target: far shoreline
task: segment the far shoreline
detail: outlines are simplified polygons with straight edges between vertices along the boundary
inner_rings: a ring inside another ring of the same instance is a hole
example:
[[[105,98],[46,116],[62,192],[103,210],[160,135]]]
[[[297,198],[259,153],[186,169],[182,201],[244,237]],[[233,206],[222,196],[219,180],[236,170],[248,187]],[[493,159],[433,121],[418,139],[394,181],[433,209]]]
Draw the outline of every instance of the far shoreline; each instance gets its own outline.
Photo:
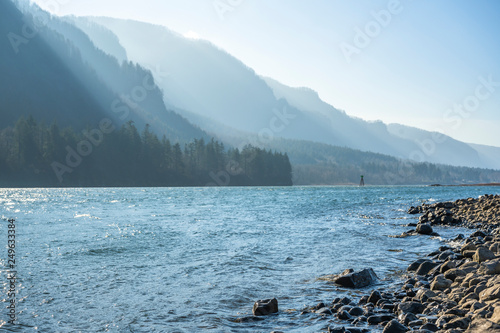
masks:
[[[437,187],[443,186],[446,187],[470,187],[489,186],[500,186],[500,183],[480,183],[476,184],[455,184],[451,185],[433,184],[428,186]]]

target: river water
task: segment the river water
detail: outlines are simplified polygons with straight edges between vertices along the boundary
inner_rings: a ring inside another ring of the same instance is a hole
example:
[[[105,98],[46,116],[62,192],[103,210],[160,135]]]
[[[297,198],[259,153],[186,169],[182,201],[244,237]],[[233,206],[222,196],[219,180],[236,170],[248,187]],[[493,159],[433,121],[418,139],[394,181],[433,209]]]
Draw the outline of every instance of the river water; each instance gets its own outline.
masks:
[[[399,281],[399,275],[412,260],[443,245],[443,238],[451,238],[468,231],[451,228],[434,228],[443,237],[431,239],[427,236],[390,238],[409,229],[406,225],[418,218],[405,213],[409,206],[429,202],[449,200],[499,193],[499,188],[477,187],[263,187],[229,188],[88,188],[66,189],[0,189],[0,217],[16,219],[17,325],[7,324],[7,222],[0,221],[0,248],[3,310],[0,314],[1,330],[19,332],[266,332],[274,330],[290,332],[318,332],[335,323],[333,318],[304,317],[288,309],[299,309],[351,293],[319,278],[324,275],[338,273],[347,268],[361,269],[372,266],[380,279],[379,287]],[[251,315],[253,301],[272,297],[278,298],[281,312],[262,321],[238,323],[235,319]]]

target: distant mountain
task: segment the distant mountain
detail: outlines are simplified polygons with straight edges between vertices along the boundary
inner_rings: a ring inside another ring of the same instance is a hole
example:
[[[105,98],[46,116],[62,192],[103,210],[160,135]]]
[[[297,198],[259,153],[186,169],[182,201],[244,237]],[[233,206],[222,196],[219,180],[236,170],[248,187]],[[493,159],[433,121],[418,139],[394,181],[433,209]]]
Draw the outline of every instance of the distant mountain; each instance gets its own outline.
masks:
[[[88,19],[103,26],[116,34],[121,44],[126,49],[129,59],[145,66],[153,71],[158,70],[168,74],[159,84],[164,92],[166,103],[196,124],[224,137],[226,131],[250,133],[261,133],[261,137],[269,136],[317,142],[385,154],[405,159],[412,158],[418,161],[473,167],[487,167],[500,169],[500,162],[487,160],[473,147],[448,137],[430,150],[428,140],[432,140],[433,133],[395,124],[387,125],[380,121],[370,122],[352,117],[321,100],[315,91],[305,88],[291,88],[272,79],[259,77],[254,71],[237,59],[207,41],[188,39],[161,26],[126,20],[93,17]],[[273,130],[271,124],[277,112],[289,115],[289,121]]]
[[[289,138],[298,138],[314,141],[321,141],[332,134],[330,128],[318,126],[318,122],[300,110],[289,105],[287,101],[276,98],[268,84],[250,68],[226,52],[205,41],[188,39],[161,26],[129,20],[92,17],[88,19],[104,26],[115,33],[126,50],[129,60],[136,62],[150,69],[154,73],[164,73],[165,77],[158,83],[164,93],[165,102],[168,106],[202,116],[206,120],[225,125],[240,131],[259,133],[267,137],[271,135]],[[206,127],[206,121],[196,123],[196,125]],[[190,121],[197,120],[194,116]]]
[[[43,119],[50,122],[56,120],[62,125],[78,123],[80,127],[90,123],[95,123],[101,119],[105,108],[109,106],[112,95],[112,91],[99,81],[96,75],[82,62],[77,50],[71,45],[65,42],[62,36],[42,26],[33,32],[34,23],[31,15],[21,13],[11,1],[0,1],[0,8],[0,74],[0,122],[4,125],[13,125],[21,115],[31,114],[39,119]],[[93,82],[92,86],[86,85],[85,82]],[[23,26],[28,33],[23,34]]]
[[[117,127],[132,120],[140,130],[147,124],[159,135],[165,135],[173,141],[189,142],[194,138],[208,138],[207,134],[179,115],[166,109],[160,89],[156,86],[154,78],[148,70],[128,62],[119,63],[117,59],[96,48],[88,36],[74,25],[49,15],[35,5],[29,6],[25,2],[18,8],[10,0],[0,2],[0,35],[9,37],[0,39],[0,70],[2,74],[0,78],[0,121],[3,126],[12,125],[22,115],[32,115],[37,119],[49,122],[56,121],[61,126],[71,126],[77,129],[95,125],[105,117],[113,119]],[[97,31],[101,30],[103,39],[116,41],[116,36],[100,27],[93,27]],[[124,50],[116,42],[113,53],[123,54]],[[26,35],[26,31],[34,33]]]

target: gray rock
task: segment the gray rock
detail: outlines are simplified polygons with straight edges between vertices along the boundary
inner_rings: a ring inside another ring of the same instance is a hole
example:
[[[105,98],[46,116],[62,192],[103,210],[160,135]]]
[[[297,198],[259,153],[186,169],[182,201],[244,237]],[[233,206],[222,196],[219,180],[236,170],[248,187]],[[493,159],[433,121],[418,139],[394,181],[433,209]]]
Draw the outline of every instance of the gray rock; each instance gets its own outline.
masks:
[[[416,271],[420,266],[423,262],[430,261],[429,259],[419,259],[409,265],[407,269],[408,272]]]
[[[500,259],[493,259],[481,263],[479,269],[478,268],[478,273],[484,275],[489,275],[500,274]]]
[[[338,319],[345,320],[351,320],[352,318],[352,317],[347,311],[343,310],[341,311],[339,311],[337,315]]]
[[[253,314],[256,316],[263,316],[278,312],[278,302],[276,298],[272,298],[274,299],[259,300],[254,303],[253,310]]]
[[[349,309],[349,314],[352,316],[360,316],[364,314],[364,310],[360,307],[353,307],[350,311]]]
[[[439,265],[438,263],[433,262],[429,261],[425,261],[427,262],[423,262],[419,267],[416,272],[417,275],[421,275],[423,276],[428,274],[431,270]]]
[[[426,302],[428,299],[436,296],[436,293],[430,290],[426,289],[419,289],[415,297],[419,300],[423,302]]]
[[[473,260],[479,263],[481,263],[485,261],[490,260],[495,258],[495,254],[491,251],[488,249],[484,247],[479,247],[481,248],[478,248],[473,256]]]
[[[466,318],[457,318],[453,319],[449,322],[445,324],[443,328],[446,330],[451,329],[457,328],[460,329],[467,329],[471,321],[469,318],[465,317]]]
[[[493,333],[500,333],[500,325],[497,324],[489,320],[481,318],[480,318],[473,320],[469,327],[467,331],[469,333],[486,333],[484,332]]]
[[[397,309],[397,313],[398,315],[410,313],[415,314],[420,314],[425,308],[425,307],[422,303],[416,302],[402,302],[398,304]]]
[[[440,270],[441,273],[445,273],[446,271],[451,269],[456,268],[456,263],[453,261],[448,261],[441,265]]]
[[[333,314],[331,310],[327,307],[324,307],[316,311],[317,314],[331,315]]]
[[[451,280],[451,281],[455,281],[456,278],[460,276],[466,276],[467,273],[464,271],[460,269],[454,268],[455,269],[450,269],[445,272],[444,275],[445,278]]]
[[[368,303],[369,302],[373,304],[376,305],[379,300],[383,298],[382,297],[379,291],[375,290],[370,295],[368,299]]]
[[[402,324],[407,325],[411,322],[417,320],[418,318],[415,314],[411,313],[407,313],[405,314],[400,314],[398,317],[399,320]]]
[[[383,322],[391,320],[395,318],[391,315],[373,315],[367,318],[367,322],[372,325],[377,325]]]
[[[363,269],[362,271],[349,273],[341,276],[337,278],[334,282],[342,286],[350,288],[362,288],[370,285],[376,282],[378,278],[373,269],[369,268],[370,269]]]
[[[423,223],[422,224],[418,224],[416,228],[416,232],[420,234],[427,235],[429,235],[433,233],[433,229],[432,228],[429,224]]]
[[[403,333],[408,331],[408,328],[397,321],[397,320],[394,319],[387,323],[383,331],[383,333]]]
[[[439,330],[439,329],[435,324],[431,323],[426,323],[420,327],[420,330],[427,330],[431,332],[435,332]]]
[[[445,278],[444,275],[440,274],[441,275],[436,276],[432,282],[431,281],[430,289],[434,291],[435,290],[444,290],[450,287],[453,282],[450,280]]]
[[[479,297],[482,302],[488,301],[495,300],[500,298],[500,285],[494,285],[480,292]]]

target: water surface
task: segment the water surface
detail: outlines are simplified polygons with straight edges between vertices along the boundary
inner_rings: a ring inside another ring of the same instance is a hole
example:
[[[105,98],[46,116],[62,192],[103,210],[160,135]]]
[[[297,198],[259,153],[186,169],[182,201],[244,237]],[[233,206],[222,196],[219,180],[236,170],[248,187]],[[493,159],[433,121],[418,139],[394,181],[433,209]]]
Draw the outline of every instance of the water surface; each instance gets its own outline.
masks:
[[[443,245],[440,239],[429,240],[429,236],[417,236],[400,239],[388,237],[410,229],[405,225],[417,219],[405,213],[410,205],[499,193],[496,187],[368,187],[353,187],[145,188],[27,189],[0,189],[0,215],[17,220],[18,304],[18,326],[3,325],[3,329],[12,331],[69,332],[190,332],[195,331],[242,332],[282,330],[289,332],[318,332],[328,326],[329,321],[311,317],[305,319],[296,312],[283,312],[259,322],[235,323],[236,318],[250,315],[253,302],[258,299],[277,297],[281,310],[301,308],[332,299],[348,292],[317,278],[349,268],[360,269],[373,266],[383,285],[398,281],[400,272],[414,259]],[[1,254],[2,282],[5,278],[7,228],[4,220],[0,227],[0,237],[4,239]],[[436,228],[444,238],[453,237],[464,230]],[[2,321],[6,321],[5,308],[0,315]],[[3,282],[5,302],[7,283]]]

